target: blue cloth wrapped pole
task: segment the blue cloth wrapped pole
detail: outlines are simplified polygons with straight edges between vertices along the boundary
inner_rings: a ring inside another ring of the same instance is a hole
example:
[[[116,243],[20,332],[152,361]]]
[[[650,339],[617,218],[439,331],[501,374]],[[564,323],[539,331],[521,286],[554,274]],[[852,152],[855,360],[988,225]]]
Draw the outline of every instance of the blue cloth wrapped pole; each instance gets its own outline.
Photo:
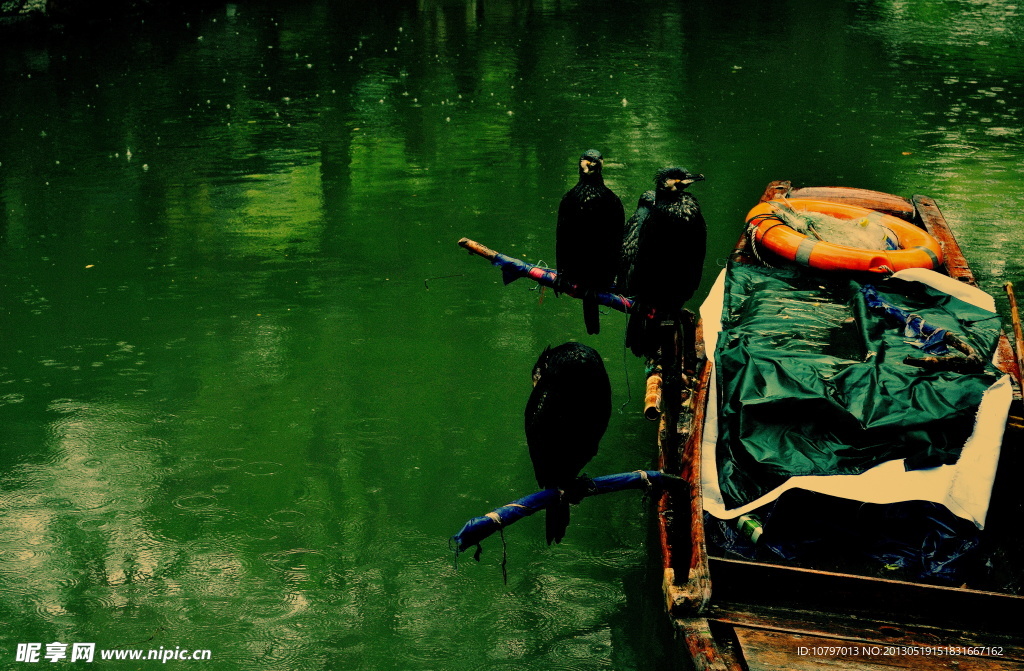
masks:
[[[451,540],[456,553],[462,552],[471,547],[479,544],[483,539],[523,518],[541,510],[559,499],[558,489],[546,489],[521,498],[498,508],[483,516],[473,518],[466,523],[460,532],[454,535]],[[650,490],[655,489],[675,491],[685,487],[687,483],[681,478],[656,471],[635,471],[598,477],[592,480],[593,485],[583,495],[584,497],[632,489]]]
[[[479,243],[467,238],[461,238],[458,244],[470,252],[490,260],[493,265],[502,271],[503,281],[506,285],[522,277],[529,277],[541,285],[554,288],[558,276],[555,270],[545,268],[496,252]],[[635,302],[626,297],[608,292],[598,292],[595,297],[600,304],[628,314],[632,309]],[[565,292],[570,296],[577,298],[582,298],[583,290],[572,284]],[[557,289],[562,292],[562,287]]]

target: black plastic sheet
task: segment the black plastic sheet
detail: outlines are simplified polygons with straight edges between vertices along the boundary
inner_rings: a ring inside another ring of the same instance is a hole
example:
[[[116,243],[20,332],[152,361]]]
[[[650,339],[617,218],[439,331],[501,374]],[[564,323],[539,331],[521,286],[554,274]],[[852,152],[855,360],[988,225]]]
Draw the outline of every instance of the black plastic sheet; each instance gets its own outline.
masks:
[[[958,517],[940,504],[924,501],[910,501],[888,504],[869,504],[794,488],[784,493],[777,500],[751,513],[761,524],[761,533],[755,542],[737,526],[737,520],[722,520],[705,515],[708,542],[719,554],[753,560],[778,562],[846,572],[874,574],[881,577],[955,586],[975,577],[985,569],[980,562],[981,531],[970,522]]]

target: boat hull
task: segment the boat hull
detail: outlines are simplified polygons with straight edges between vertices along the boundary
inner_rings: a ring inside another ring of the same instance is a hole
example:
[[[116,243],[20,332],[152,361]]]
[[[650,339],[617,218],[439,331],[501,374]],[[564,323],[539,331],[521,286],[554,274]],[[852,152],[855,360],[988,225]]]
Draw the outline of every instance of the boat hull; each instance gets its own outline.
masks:
[[[737,671],[744,669],[935,669],[964,668],[985,670],[1024,669],[1024,596],[958,587],[948,587],[710,556],[706,538],[701,480],[701,450],[705,412],[714,375],[702,349],[701,324],[697,324],[697,364],[689,377],[692,388],[677,418],[663,419],[660,438],[662,468],[682,476],[690,483],[689,496],[663,496],[658,503],[658,524],[664,573],[663,588],[666,606],[676,634],[681,668]],[[940,210],[930,198],[919,196],[907,199],[879,192],[841,187],[792,188],[788,182],[772,182],[764,192],[761,202],[783,197],[823,200],[876,210],[915,224],[939,241],[945,259],[940,271],[975,287],[975,279]],[[1019,380],[1017,365],[1007,339],[1002,336],[993,362]],[[758,263],[744,235],[731,256],[735,263]],[[1019,405],[1020,388],[1014,392]]]

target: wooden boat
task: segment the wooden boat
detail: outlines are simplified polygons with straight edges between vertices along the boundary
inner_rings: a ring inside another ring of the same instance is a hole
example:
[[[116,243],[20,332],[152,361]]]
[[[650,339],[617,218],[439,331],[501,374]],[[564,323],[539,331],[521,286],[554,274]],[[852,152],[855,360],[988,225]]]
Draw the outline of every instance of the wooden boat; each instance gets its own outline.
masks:
[[[689,498],[664,496],[660,499],[658,520],[664,571],[663,590],[683,668],[729,671],[772,669],[956,669],[990,670],[1024,669],[1024,596],[962,587],[950,587],[717,556],[709,552],[705,531],[700,454],[709,391],[714,379],[697,325],[696,364],[690,367],[690,391],[677,418],[663,418],[659,438],[662,467],[683,477],[691,484]],[[930,198],[919,196],[908,199],[873,191],[835,187],[792,188],[789,182],[772,182],[761,197],[762,203],[782,196],[850,204],[890,214],[920,226],[940,242],[945,256],[940,271],[969,285],[977,283],[942,214]],[[1010,345],[1003,335],[993,363],[1019,381],[1019,371]],[[732,255],[735,263],[758,263],[744,236]],[[1020,437],[1008,433],[1004,441],[1004,458]],[[1015,408],[1019,406],[1020,390],[1016,388]]]

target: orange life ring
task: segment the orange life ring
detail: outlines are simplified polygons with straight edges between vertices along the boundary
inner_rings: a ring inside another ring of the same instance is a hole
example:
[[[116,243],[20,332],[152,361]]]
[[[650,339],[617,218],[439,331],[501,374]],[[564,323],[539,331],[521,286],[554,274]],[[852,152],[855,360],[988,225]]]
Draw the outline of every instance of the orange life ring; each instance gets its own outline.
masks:
[[[818,212],[845,219],[858,219],[870,214],[879,217],[878,223],[894,232],[901,248],[893,250],[871,250],[827,242],[810,238],[781,222],[766,201],[757,205],[747,214],[747,223],[751,226],[754,242],[789,260],[818,269],[862,271],[886,274],[909,268],[937,269],[942,265],[943,257],[939,242],[924,229],[895,217],[864,208],[832,202],[798,199],[786,200],[795,210]]]

